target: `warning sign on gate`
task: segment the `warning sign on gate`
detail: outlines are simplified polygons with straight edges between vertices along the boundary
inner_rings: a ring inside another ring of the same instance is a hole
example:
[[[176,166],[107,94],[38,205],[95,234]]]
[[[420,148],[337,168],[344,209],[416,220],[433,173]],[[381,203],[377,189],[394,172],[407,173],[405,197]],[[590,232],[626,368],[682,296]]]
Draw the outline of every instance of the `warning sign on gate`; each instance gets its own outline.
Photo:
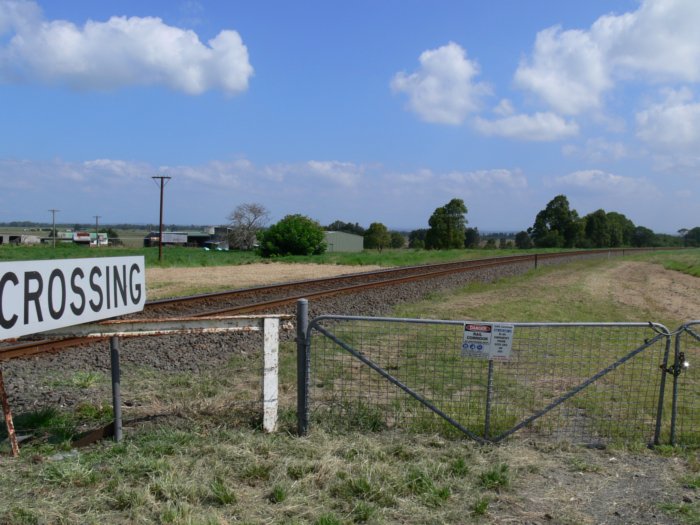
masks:
[[[514,329],[514,325],[510,324],[494,323],[487,323],[477,324],[468,322],[464,324],[464,332],[462,346],[462,356],[492,360],[509,360],[511,353]]]

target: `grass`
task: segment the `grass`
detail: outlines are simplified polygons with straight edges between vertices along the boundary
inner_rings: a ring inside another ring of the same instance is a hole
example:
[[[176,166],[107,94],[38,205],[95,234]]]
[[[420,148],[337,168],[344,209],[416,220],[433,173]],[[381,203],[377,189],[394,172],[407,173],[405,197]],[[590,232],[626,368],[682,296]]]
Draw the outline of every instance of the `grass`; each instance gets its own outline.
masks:
[[[607,508],[631,509],[647,503],[683,523],[699,523],[697,503],[680,502],[683,491],[690,491],[694,502],[700,468],[697,452],[663,446],[657,451],[630,447],[600,452],[556,442],[541,442],[530,436],[499,446],[479,446],[438,424],[433,415],[416,417],[416,428],[405,430],[386,422],[375,406],[346,398],[344,418],[312,425],[308,437],[294,435],[295,365],[294,342],[284,342],[280,350],[280,400],[283,417],[278,434],[264,435],[259,429],[257,400],[259,356],[234,354],[227,364],[193,373],[165,373],[124,363],[121,393],[135,404],[124,409],[127,420],[144,415],[162,414],[160,418],[126,425],[124,443],[102,442],[70,454],[57,429],[67,427],[72,433],[77,422],[109,418],[109,410],[96,399],[71,411],[48,409],[25,415],[24,425],[37,431],[34,441],[23,444],[20,459],[0,454],[0,523],[224,524],[229,523],[311,524],[396,523],[408,524],[529,522],[549,520],[554,523],[599,522],[595,513]],[[399,312],[424,317],[501,315],[525,320],[537,316],[536,307],[527,307],[525,295],[554,317],[563,307],[587,320],[595,317],[596,311],[623,317],[649,313],[601,301],[588,306],[585,288],[549,267],[538,272],[500,282],[491,288],[477,286],[452,294],[435,294],[431,301],[399,307]],[[447,358],[429,363],[431,348],[459,342],[435,332],[422,339],[411,333],[381,329],[371,332],[367,353],[373,357],[384,353],[393,374],[401,375],[407,366],[378,343],[389,341],[405,344],[414,370],[424,370],[434,391],[442,384],[450,394],[480,400],[484,385],[481,366],[469,392],[455,387],[457,378],[437,372],[454,369],[458,360]],[[105,381],[87,371],[72,376],[64,386],[81,390],[91,389]],[[548,368],[541,370],[543,379],[555,376],[559,358],[552,348]],[[601,269],[593,262],[574,267],[581,275]],[[353,377],[329,377],[323,389]],[[538,278],[553,280],[556,286],[544,290]],[[660,494],[674,494],[674,499],[653,499]],[[422,407],[413,406],[413,415],[424,414]],[[567,307],[573,294],[583,298]],[[519,311],[508,304],[512,301],[523,307]],[[576,499],[579,490],[591,497]],[[654,490],[635,492],[647,484]],[[365,391],[379,385],[367,382]],[[673,475],[657,476],[668,469]],[[476,400],[466,408],[476,410]]]
[[[650,254],[641,254],[632,256],[634,259],[651,262],[663,265],[667,269],[682,272],[696,277],[700,277],[700,249],[694,248],[692,249],[677,250],[671,251],[657,252]]]
[[[57,244],[55,248],[49,245],[29,246],[0,245],[0,261],[38,260],[92,257],[106,257],[144,255],[147,267],[195,267],[222,266],[272,262],[295,263],[334,264],[358,266],[375,265],[388,267],[395,266],[416,265],[512,255],[563,251],[550,249],[526,250],[507,249],[491,250],[480,249],[472,250],[434,250],[388,249],[381,252],[367,250],[357,253],[348,253],[336,252],[310,256],[289,256],[270,258],[263,258],[252,252],[228,251],[206,251],[201,249],[170,246],[164,247],[162,261],[158,260],[158,248],[120,247],[96,248],[67,244]]]

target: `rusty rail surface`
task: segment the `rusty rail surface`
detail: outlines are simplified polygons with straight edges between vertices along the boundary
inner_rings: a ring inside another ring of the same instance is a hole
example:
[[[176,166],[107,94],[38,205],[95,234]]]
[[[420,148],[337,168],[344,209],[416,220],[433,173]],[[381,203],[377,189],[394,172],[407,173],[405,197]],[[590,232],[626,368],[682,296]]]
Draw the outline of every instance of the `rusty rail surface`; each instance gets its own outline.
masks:
[[[648,249],[607,249],[507,256],[385,269],[341,276],[291,282],[264,286],[151,301],[146,303],[144,313],[149,316],[161,309],[190,309],[235,299],[250,297],[251,301],[231,306],[212,308],[194,313],[190,311],[182,314],[194,317],[203,317],[219,315],[241,315],[293,304],[300,298],[312,299],[359,292],[364,290],[477,270],[514,264],[531,263],[536,266],[538,260],[571,258],[605,254],[625,255],[632,252],[649,250]],[[58,340],[40,340],[0,347],[0,362],[12,359],[57,351],[93,342],[95,338],[74,337]],[[262,300],[258,298],[271,293],[278,293],[278,297]]]

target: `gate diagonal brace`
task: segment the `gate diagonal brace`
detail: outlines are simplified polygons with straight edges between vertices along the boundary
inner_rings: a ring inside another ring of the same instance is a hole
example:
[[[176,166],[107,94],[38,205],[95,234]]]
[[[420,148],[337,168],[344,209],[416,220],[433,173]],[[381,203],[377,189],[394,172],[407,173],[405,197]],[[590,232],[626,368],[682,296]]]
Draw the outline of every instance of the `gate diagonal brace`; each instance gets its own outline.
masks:
[[[676,361],[672,365],[668,367],[664,367],[663,364],[659,366],[662,371],[672,375],[677,378],[683,371],[689,368],[689,363],[690,362],[686,361],[684,352],[680,352]]]

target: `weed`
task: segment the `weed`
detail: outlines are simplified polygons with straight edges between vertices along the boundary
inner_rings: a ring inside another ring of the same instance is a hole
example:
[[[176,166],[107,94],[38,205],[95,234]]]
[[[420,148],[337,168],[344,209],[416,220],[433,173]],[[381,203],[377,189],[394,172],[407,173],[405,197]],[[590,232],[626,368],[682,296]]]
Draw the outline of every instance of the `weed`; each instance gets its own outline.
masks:
[[[98,477],[95,471],[85,466],[78,461],[66,459],[50,463],[46,467],[44,471],[44,479],[49,483],[64,486],[86,487],[95,483]]]
[[[99,404],[97,405],[88,403],[84,403],[77,406],[75,410],[75,416],[84,422],[89,421],[101,422],[111,420],[113,417],[113,410],[111,406],[107,404]]]
[[[453,461],[450,466],[450,471],[452,475],[456,477],[463,478],[467,476],[470,471],[469,466],[464,458],[460,457]]]
[[[683,486],[687,488],[693,489],[695,490],[700,489],[700,476],[690,476],[683,479]]]
[[[427,505],[432,506],[438,506],[444,501],[448,499],[451,494],[449,487],[438,487],[426,472],[416,467],[412,467],[408,472],[406,477],[405,486],[408,493],[415,495],[420,496]]]
[[[116,491],[110,502],[111,507],[116,510],[123,511],[137,508],[145,505],[146,499],[143,493],[136,490],[128,489],[122,489]]]
[[[211,482],[209,487],[211,494],[211,500],[215,503],[221,505],[231,505],[236,503],[237,499],[235,494],[222,478],[218,477]]]
[[[287,466],[287,476],[291,479],[296,481],[302,479],[315,471],[315,466],[311,464],[296,464]]]
[[[342,525],[342,521],[333,514],[329,513],[322,515],[314,521],[314,525]]]
[[[352,512],[353,521],[356,523],[365,523],[371,520],[375,516],[377,512],[377,508],[369,503],[364,501],[361,501],[357,503]]]
[[[25,508],[19,507],[13,507],[7,516],[7,523],[13,525],[39,525],[40,521],[37,515],[31,510]]]
[[[509,485],[510,481],[509,467],[505,464],[499,464],[494,467],[484,472],[479,475],[479,485],[484,489],[497,491],[501,489],[505,488]]]
[[[272,490],[268,498],[271,503],[280,503],[284,502],[287,498],[287,490],[284,486],[280,485],[275,485]]]
[[[71,384],[76,387],[82,389],[87,389],[93,386],[102,380],[104,376],[100,373],[89,371],[77,371],[71,379]]]
[[[248,482],[249,484],[253,484],[259,481],[267,481],[269,478],[273,467],[271,464],[259,463],[255,463],[247,466],[243,471],[240,476],[241,479]]]
[[[489,498],[485,497],[479,497],[471,506],[471,511],[474,516],[484,516],[487,512],[490,502]]]
[[[661,505],[660,508],[667,513],[678,517],[681,521],[683,523],[691,525],[696,525],[700,524],[700,512],[694,504],[683,503],[679,504],[666,503]]]
[[[331,488],[330,492],[332,496],[350,503],[357,499],[375,503],[383,507],[389,507],[395,505],[395,498],[385,490],[382,483],[372,480],[365,476],[353,477],[340,476],[342,481]]]
[[[592,464],[587,462],[580,458],[574,456],[569,460],[570,466],[572,471],[577,472],[600,472],[601,468],[597,465]]]

